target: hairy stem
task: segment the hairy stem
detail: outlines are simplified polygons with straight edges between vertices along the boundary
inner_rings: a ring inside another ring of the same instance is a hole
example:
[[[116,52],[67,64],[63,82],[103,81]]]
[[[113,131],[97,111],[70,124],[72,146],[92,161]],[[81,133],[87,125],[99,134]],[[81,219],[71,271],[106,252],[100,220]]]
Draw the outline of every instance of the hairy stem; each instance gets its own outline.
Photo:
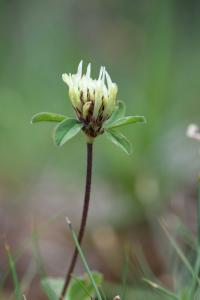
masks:
[[[81,244],[84,235],[87,219],[89,206],[90,196],[91,186],[92,170],[93,150],[93,144],[91,143],[87,143],[87,167],[86,178],[85,187],[84,204],[82,213],[82,217],[79,231],[78,236],[78,241],[81,246]],[[77,259],[78,255],[78,251],[76,247],[75,247],[71,261],[69,267],[65,280],[65,283],[59,299],[59,300],[63,300],[70,282],[71,276],[76,264]]]

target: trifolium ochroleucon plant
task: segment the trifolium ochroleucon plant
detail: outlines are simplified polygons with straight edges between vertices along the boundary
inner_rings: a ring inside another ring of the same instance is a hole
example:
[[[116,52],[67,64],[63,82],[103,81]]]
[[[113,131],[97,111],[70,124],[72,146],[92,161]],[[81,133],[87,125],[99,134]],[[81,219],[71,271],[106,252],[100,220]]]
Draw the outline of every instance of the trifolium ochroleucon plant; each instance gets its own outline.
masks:
[[[118,146],[128,154],[130,154],[132,150],[131,144],[125,136],[117,131],[119,127],[130,124],[145,123],[145,118],[142,116],[125,116],[125,106],[123,102],[118,100],[117,96],[118,88],[117,84],[113,82],[105,67],[101,67],[97,80],[91,77],[91,65],[89,62],[85,75],[83,72],[83,62],[81,61],[75,74],[63,74],[62,78],[69,88],[69,98],[75,112],[75,118],[67,117],[67,116],[55,113],[43,112],[34,115],[31,121],[33,123],[41,122],[45,121],[58,123],[55,128],[54,133],[54,141],[57,146],[62,146],[73,137],[82,131],[86,137],[87,151],[87,165],[84,204],[78,238],[80,245],[83,238],[87,219],[89,205],[91,186],[92,168],[93,150],[93,143],[97,137],[105,133],[106,137],[116,145]],[[64,286],[59,299],[64,299],[76,262],[78,254],[77,248],[75,248],[66,277]]]

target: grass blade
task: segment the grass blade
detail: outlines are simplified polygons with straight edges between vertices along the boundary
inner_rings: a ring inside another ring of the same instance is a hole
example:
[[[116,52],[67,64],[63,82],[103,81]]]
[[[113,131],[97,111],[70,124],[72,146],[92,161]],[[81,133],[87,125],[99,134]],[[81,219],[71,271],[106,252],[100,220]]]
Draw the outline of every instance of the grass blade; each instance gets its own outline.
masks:
[[[171,244],[175,250],[177,254],[184,264],[188,271],[191,275],[193,279],[195,279],[198,284],[199,286],[200,284],[200,280],[196,274],[195,273],[193,269],[193,268],[188,260],[178,245],[175,240],[169,233],[166,227],[166,225],[163,220],[161,223],[161,226],[163,229]]]
[[[198,188],[197,205],[197,255],[195,265],[194,271],[196,276],[199,277],[200,265],[200,176],[199,174],[198,181]],[[195,280],[194,279],[191,285],[191,289],[190,292],[191,298],[194,295],[197,288],[197,285]]]
[[[127,282],[127,281],[129,273],[129,253],[128,249],[126,249],[125,254],[125,258],[122,274],[122,293],[121,291],[122,299],[125,300],[126,298]]]
[[[8,262],[12,277],[14,285],[15,290],[16,300],[23,300],[23,299],[20,286],[16,270],[15,265],[15,263],[12,255],[10,249],[9,245],[6,242],[5,244],[5,249],[7,254]]]
[[[198,248],[200,248],[200,174],[198,177],[198,191],[197,206],[197,226],[198,242]]]
[[[107,300],[107,298],[102,288],[100,286],[99,290],[100,289],[102,297],[103,297],[103,300]]]
[[[35,259],[37,268],[39,273],[39,275],[41,279],[45,277],[46,275],[46,274],[42,258],[40,251],[39,242],[39,236],[38,232],[36,228],[34,228],[32,232],[32,246],[33,255]]]
[[[153,282],[152,281],[145,278],[143,278],[143,281],[149,285],[150,287],[154,289],[158,292],[162,293],[162,294],[167,296],[171,298],[172,299],[178,300],[179,298],[178,296],[169,290],[164,288],[161,286]]]
[[[69,219],[67,217],[66,219],[67,223],[73,239],[74,241],[78,251],[83,264],[89,277],[94,288],[97,296],[98,300],[103,300],[101,296],[100,292],[92,275],[92,273],[88,265],[84,255],[78,241],[75,231],[74,231],[71,223]]]
[[[151,278],[155,278],[155,274],[154,276],[153,272],[150,267],[149,263],[148,263],[144,253],[144,251],[141,245],[135,245],[134,250],[132,252],[132,260],[133,260],[132,264],[134,267],[134,262],[135,260],[138,266],[138,269],[142,277],[147,276],[145,277]]]

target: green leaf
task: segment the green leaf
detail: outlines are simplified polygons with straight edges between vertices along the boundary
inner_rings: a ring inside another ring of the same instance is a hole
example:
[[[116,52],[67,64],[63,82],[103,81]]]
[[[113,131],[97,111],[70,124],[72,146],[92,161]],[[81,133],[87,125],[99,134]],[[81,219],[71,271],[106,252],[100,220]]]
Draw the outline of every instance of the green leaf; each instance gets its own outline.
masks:
[[[78,299],[84,300],[88,300],[95,296],[96,293],[92,283],[90,279],[88,274],[84,274],[86,275],[81,278],[75,278],[71,285],[68,294],[68,299],[71,300],[80,300]],[[102,284],[103,278],[102,274],[101,274],[97,272],[92,272],[92,276],[97,286],[100,287]]]
[[[58,300],[60,295],[58,294],[61,293],[61,289],[59,283],[59,279],[48,278],[45,278],[41,280],[41,285],[44,292],[47,296],[49,300]],[[60,279],[62,282],[63,283],[63,279]]]
[[[136,124],[140,123],[142,124],[146,123],[146,121],[144,117],[142,116],[129,116],[121,118],[120,118],[117,120],[113,122],[104,128],[114,128],[130,124]]]
[[[104,128],[108,128],[108,126],[109,126],[114,122],[123,117],[124,117],[126,109],[125,103],[121,101],[117,102],[119,103],[115,110],[114,111],[111,116],[104,124]]]
[[[113,130],[106,130],[105,133],[107,138],[116,145],[118,146],[129,155],[132,153],[132,148],[131,144],[128,140],[124,135]]]
[[[32,117],[31,121],[32,125],[33,123],[42,122],[60,122],[64,120],[65,118],[66,120],[66,116],[59,114],[47,112],[41,112],[36,114]]]
[[[195,298],[195,296],[193,295],[191,296],[189,291],[188,288],[186,288],[181,291],[179,300],[187,300],[198,299],[200,298]]]
[[[54,137],[55,143],[57,146],[61,146],[66,142],[73,137],[82,129],[83,125],[82,123],[75,119],[69,118],[70,119],[66,119],[60,123],[58,125],[55,130]]]
[[[83,276],[79,277],[74,277],[72,278],[66,295],[64,299],[67,300],[90,300],[95,294],[95,290],[92,284],[88,275],[84,274]],[[60,278],[46,278],[41,281],[42,288],[47,295],[49,299],[50,300],[58,300],[64,285],[64,279]],[[97,286],[101,286],[103,278],[101,274],[97,272],[92,272],[92,275],[94,279]]]

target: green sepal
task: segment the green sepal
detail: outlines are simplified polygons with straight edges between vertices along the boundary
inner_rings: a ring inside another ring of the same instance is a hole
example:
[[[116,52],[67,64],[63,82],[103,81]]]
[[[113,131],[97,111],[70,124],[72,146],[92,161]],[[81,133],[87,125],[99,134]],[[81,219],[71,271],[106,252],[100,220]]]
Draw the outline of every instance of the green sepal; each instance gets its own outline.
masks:
[[[78,277],[74,277],[71,279],[70,284],[68,288],[67,293],[64,299],[65,300],[90,300],[95,294],[95,290],[87,274],[82,275],[84,276]],[[42,279],[41,284],[44,291],[48,297],[49,300],[58,300],[64,285],[64,279],[62,278],[51,278],[50,277]],[[101,274],[97,272],[92,272],[92,275],[98,287],[102,285],[103,278],[102,274]]]
[[[55,143],[57,146],[61,146],[66,142],[76,135],[82,129],[83,125],[81,122],[75,119],[71,118],[68,118],[59,123],[55,129],[54,135],[54,139]]]
[[[125,116],[126,107],[124,102],[122,101],[118,101],[118,106],[117,106],[112,114],[108,120],[106,121],[105,122],[103,126],[104,128],[108,128],[112,123],[117,121],[119,119]]]
[[[132,146],[128,139],[121,133],[118,132],[110,129],[108,130],[106,130],[105,133],[106,137],[112,142],[123,150],[126,154],[130,155],[132,152]]]
[[[59,114],[47,112],[41,112],[36,114],[32,117],[31,122],[31,124],[39,122],[60,122],[67,118],[66,116]]]
[[[116,120],[109,124],[104,127],[106,129],[112,128],[116,128],[122,126],[130,124],[142,124],[146,123],[146,121],[144,117],[145,116],[126,116],[128,117],[124,117],[117,119],[119,120]]]

